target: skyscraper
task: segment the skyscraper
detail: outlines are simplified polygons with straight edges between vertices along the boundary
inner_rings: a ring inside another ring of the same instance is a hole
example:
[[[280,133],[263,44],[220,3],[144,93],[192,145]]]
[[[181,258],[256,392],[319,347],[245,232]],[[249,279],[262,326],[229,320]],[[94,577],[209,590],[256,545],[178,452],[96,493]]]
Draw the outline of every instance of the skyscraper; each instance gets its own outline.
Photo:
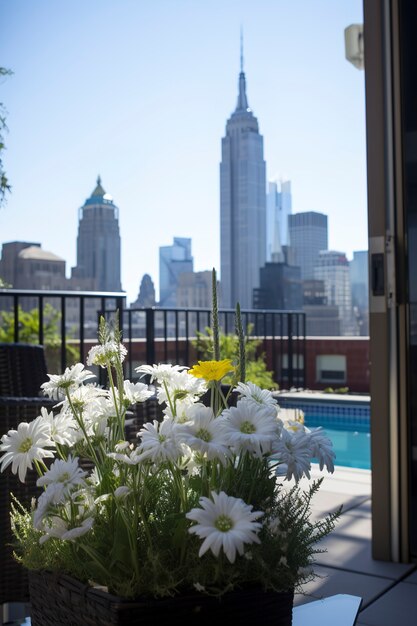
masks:
[[[259,134],[258,122],[248,105],[246,93],[246,82],[243,67],[243,55],[241,47],[241,64],[239,77],[237,105],[235,110],[227,121],[225,137],[222,138],[222,160],[220,166],[220,250],[221,254],[220,295],[222,306],[233,309],[238,301],[242,308],[253,308],[253,290],[259,286],[259,270],[264,266],[266,258],[266,168],[263,156],[263,137]]]
[[[345,253],[337,251],[328,250],[321,251],[314,269],[315,278],[324,281],[326,296],[328,305],[334,305],[338,306],[341,323],[341,335],[358,335],[358,330],[355,324],[352,313],[352,304],[350,274],[350,268]]]
[[[284,262],[267,262],[264,267],[260,269],[260,288],[254,290],[254,308],[261,309],[301,310],[303,302],[302,282],[300,278],[300,268],[296,266],[291,266]]]
[[[302,280],[314,278],[314,267],[318,259],[320,251],[328,249],[328,223],[327,216],[323,214],[315,212],[304,212],[294,214],[288,216],[290,244],[294,255],[294,261],[301,269],[301,276]]]
[[[118,208],[114,205],[112,197],[106,193],[101,184],[101,179],[99,175],[96,187],[79,211],[79,222],[77,242],[77,265],[72,270],[72,278],[77,279],[83,279],[90,289],[104,291],[121,291],[121,245],[118,220]]]
[[[162,307],[173,307],[177,306],[176,293],[178,284],[179,274],[186,272],[193,272],[193,258],[191,254],[191,238],[186,238],[174,237],[173,245],[169,246],[163,246],[159,248],[160,295],[159,305]]]
[[[283,247],[289,246],[289,235],[288,218],[292,210],[291,181],[271,181],[268,183],[267,202],[267,261],[279,261],[283,260],[284,254],[282,250]]]
[[[361,335],[366,337],[369,333],[369,297],[368,254],[367,250],[353,251],[353,258],[350,262],[350,272],[352,296],[352,307],[358,323]]]

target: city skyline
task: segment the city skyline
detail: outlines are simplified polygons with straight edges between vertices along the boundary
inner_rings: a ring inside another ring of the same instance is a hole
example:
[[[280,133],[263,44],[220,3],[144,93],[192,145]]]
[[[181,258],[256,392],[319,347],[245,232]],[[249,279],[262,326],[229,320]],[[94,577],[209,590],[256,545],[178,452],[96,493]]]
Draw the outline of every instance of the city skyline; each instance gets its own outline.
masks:
[[[15,72],[1,83],[0,100],[8,109],[4,164],[13,188],[7,204],[0,211],[0,243],[17,240],[39,241],[44,248],[66,259],[68,269],[75,265],[78,211],[93,190],[98,173],[120,211],[120,229],[122,244],[122,284],[129,302],[136,299],[143,274],[150,274],[159,294],[159,249],[177,237],[192,238],[196,272],[220,267],[220,213],[219,168],[225,124],[235,106],[239,67],[239,39],[241,26],[244,33],[245,71],[250,102],[264,138],[267,180],[283,179],[292,181],[293,212],[319,211],[329,215],[329,248],[344,250],[350,259],[354,251],[367,249],[365,118],[364,114],[364,75],[344,59],[344,27],[362,20],[362,2],[334,3],[329,1],[282,3],[263,0],[254,8],[251,2],[218,2],[158,1],[149,6],[127,0],[55,3],[45,0],[33,4],[4,0],[0,6],[2,64]]]

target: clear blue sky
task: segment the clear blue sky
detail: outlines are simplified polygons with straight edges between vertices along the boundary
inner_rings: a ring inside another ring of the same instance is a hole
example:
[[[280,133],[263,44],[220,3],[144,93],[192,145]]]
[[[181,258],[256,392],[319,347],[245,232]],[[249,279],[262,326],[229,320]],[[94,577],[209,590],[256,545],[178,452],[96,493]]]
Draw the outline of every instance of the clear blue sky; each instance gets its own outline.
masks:
[[[0,210],[0,243],[17,240],[35,241],[67,261],[67,276],[75,263],[78,210],[94,189],[97,174],[119,208],[122,243],[122,284],[130,301],[136,299],[142,274],[149,272],[159,292],[159,246],[171,244],[174,236],[191,237],[195,271],[219,269],[219,165],[225,124],[236,104],[239,66],[239,42],[241,26],[244,33],[244,59],[249,104],[258,119],[264,145],[268,179],[281,176],[292,181],[293,212],[315,210],[329,215],[329,246],[352,257],[353,251],[367,249],[367,214],[364,73],[345,60],[344,30],[349,24],[362,22],[362,0],[105,0],[0,0],[0,65],[11,69],[15,74],[0,83],[0,100],[8,110],[4,164],[13,189],[6,206]]]

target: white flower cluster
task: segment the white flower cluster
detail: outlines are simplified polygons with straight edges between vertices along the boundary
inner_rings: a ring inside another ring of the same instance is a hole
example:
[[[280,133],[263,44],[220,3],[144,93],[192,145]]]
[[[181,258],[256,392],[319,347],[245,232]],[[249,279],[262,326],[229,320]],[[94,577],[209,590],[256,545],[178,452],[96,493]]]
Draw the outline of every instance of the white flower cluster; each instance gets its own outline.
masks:
[[[228,459],[239,457],[244,451],[258,457],[266,455],[285,468],[286,479],[299,481],[304,475],[310,478],[311,460],[316,458],[322,470],[325,466],[330,473],[334,471],[334,453],[331,440],[319,428],[311,432],[302,422],[281,419],[282,411],[272,393],[251,383],[239,383],[235,389],[239,396],[236,406],[224,409],[217,417],[212,409],[196,401],[195,395],[204,393],[207,387],[203,384],[196,390],[195,381],[202,382],[190,376],[184,377],[182,386],[178,385],[179,374],[175,366],[142,366],[136,371],[149,374],[161,386],[158,395],[160,403],[179,394],[182,400],[177,400],[175,408],[170,404],[164,411],[164,421],[147,424],[139,433],[141,442],[136,451],[137,458],[149,458],[155,463],[168,460],[178,463],[184,458],[195,460],[200,454],[211,460],[217,459],[224,465]]]
[[[229,469],[238,472],[242,458],[267,459],[273,472],[298,481],[304,476],[309,477],[313,458],[330,472],[334,471],[334,454],[331,442],[320,429],[311,431],[299,421],[285,420],[273,395],[251,383],[239,383],[234,391],[238,396],[237,406],[225,407],[216,415],[212,407],[203,405],[199,398],[210,388],[209,383],[190,374],[185,367],[166,365],[143,366],[137,369],[138,374],[150,376],[150,382],[155,384],[158,402],[165,405],[163,421],[143,424],[135,444],[125,440],[124,421],[127,407],[146,400],[155,392],[145,384],[126,381],[107,390],[87,382],[94,375],[78,363],[60,376],[49,376],[50,380],[42,386],[45,393],[59,402],[54,413],[44,410],[31,424],[23,423],[1,438],[1,471],[11,464],[11,469],[23,482],[28,469],[35,467],[39,474],[38,485],[44,488],[33,514],[34,527],[40,532],[42,543],[52,538],[73,541],[91,530],[102,506],[111,498],[118,507],[132,507],[133,495],[138,493],[140,466],[148,467],[153,474],[171,471],[176,480],[187,481],[210,462],[220,471]],[[183,512],[190,523],[187,531],[203,539],[199,555],[209,550],[217,557],[221,548],[231,563],[244,552],[244,544],[258,543],[264,511],[253,511],[251,505],[218,489],[208,491],[199,498],[199,505]],[[126,351],[121,345],[111,345],[93,348],[87,362],[105,367],[114,365],[115,359],[123,360]],[[82,450],[95,467],[90,474],[79,465]],[[56,458],[50,466],[47,461]]]

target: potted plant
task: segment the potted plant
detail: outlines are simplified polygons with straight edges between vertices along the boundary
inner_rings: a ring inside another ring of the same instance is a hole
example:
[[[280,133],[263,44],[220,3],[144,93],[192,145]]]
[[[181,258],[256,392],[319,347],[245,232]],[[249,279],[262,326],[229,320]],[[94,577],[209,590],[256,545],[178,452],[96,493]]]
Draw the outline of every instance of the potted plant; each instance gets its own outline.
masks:
[[[91,349],[86,364],[106,368],[109,384],[105,389],[91,382],[94,375],[79,362],[42,385],[44,393],[58,402],[54,412],[43,411],[31,424],[24,423],[1,437],[1,470],[10,466],[23,482],[28,471],[36,470],[41,494],[28,511],[16,500],[11,512],[16,557],[29,572],[33,626],[81,624],[141,624],[212,623],[220,609],[222,617],[244,625],[260,619],[264,624],[291,625],[293,592],[315,575],[312,568],[319,541],[333,529],[338,512],[313,522],[309,505],[322,480],[312,481],[306,492],[297,485],[302,476],[309,478],[312,458],[332,473],[334,454],[330,441],[321,430],[309,431],[302,422],[280,420],[280,409],[272,393],[245,380],[243,351],[238,366],[240,381],[229,389],[238,396],[235,406],[230,406],[221,380],[236,368],[231,359],[219,359],[218,346],[214,350],[217,359],[199,362],[191,368],[167,364],[138,367],[139,373],[149,377],[165,415],[161,421],[145,422],[134,441],[126,440],[125,429],[126,412],[137,403],[146,402],[154,392],[146,383],[123,380],[123,362],[126,352],[119,332],[101,320],[98,345]],[[216,327],[216,298],[214,293],[213,323]],[[208,392],[209,403],[199,401]]]

